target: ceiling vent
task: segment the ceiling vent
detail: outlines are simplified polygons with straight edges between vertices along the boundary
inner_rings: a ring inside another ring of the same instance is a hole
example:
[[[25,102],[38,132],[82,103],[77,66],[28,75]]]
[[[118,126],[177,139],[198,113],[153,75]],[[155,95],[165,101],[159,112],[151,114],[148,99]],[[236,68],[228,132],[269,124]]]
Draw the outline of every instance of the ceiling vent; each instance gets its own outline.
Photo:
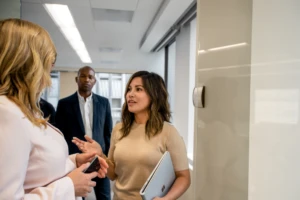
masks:
[[[92,8],[93,19],[96,21],[105,21],[122,22],[127,22],[131,23],[132,19],[133,19],[134,11],[115,10],[109,9],[108,9]]]
[[[99,56],[100,59],[102,64],[114,64],[119,63],[122,57],[123,51],[123,49],[122,48],[106,47],[100,47],[99,50],[100,51]]]
[[[99,50],[101,52],[116,53],[120,53],[124,50],[121,48],[107,47],[100,47]]]
[[[100,63],[106,65],[114,65],[119,64],[119,61],[105,60],[101,60]]]

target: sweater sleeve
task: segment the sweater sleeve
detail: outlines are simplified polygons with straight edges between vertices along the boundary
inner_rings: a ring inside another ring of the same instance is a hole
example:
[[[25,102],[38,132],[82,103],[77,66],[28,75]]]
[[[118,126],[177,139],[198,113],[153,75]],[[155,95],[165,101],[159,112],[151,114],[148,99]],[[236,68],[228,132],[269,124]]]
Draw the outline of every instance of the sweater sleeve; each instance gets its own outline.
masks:
[[[119,124],[116,124],[112,131],[110,146],[109,152],[108,154],[108,158],[112,161],[114,161],[114,156],[113,158],[116,142],[117,142],[117,138],[120,137],[116,135],[118,134],[122,124],[121,123],[117,123]]]
[[[171,156],[175,171],[179,171],[188,169],[188,162],[187,153],[184,141],[182,137],[179,134],[177,130],[173,125],[169,125],[169,128],[166,141],[167,151],[169,151]]]

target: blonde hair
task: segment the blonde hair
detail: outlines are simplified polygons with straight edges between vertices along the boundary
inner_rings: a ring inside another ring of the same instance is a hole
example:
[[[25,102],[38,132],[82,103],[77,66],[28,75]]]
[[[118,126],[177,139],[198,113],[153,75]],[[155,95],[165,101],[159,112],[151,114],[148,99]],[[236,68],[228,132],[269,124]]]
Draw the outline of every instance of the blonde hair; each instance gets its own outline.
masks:
[[[41,117],[42,115],[37,103],[41,92],[44,88],[51,86],[51,78],[50,74],[51,68],[56,58],[56,49],[48,33],[41,27],[33,23],[23,20],[15,19],[0,20],[0,95],[6,95],[11,100],[17,104],[29,120],[35,125],[39,127],[46,126],[46,120]]]

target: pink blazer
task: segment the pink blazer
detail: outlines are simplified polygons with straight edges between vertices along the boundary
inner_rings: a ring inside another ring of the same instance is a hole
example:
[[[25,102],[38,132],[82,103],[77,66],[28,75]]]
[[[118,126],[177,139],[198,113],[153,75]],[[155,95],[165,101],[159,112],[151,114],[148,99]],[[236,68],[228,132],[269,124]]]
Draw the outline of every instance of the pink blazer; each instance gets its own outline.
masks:
[[[74,186],[72,180],[65,176],[76,167],[75,162],[75,155],[68,156],[68,147],[62,134],[52,126],[48,125],[46,129],[34,126],[24,115],[20,108],[5,96],[0,96],[0,200],[17,200],[21,199],[28,200],[70,200],[81,199],[81,197],[75,197]]]

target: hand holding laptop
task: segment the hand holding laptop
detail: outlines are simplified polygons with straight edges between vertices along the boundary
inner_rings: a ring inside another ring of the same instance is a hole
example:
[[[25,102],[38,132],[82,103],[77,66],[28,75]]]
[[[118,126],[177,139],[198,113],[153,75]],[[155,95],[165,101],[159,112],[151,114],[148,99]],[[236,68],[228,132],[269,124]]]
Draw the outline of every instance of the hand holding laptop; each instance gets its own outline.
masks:
[[[143,200],[151,200],[155,199],[157,200],[161,200],[164,198],[159,198],[157,197],[162,197],[166,195],[172,186],[176,178],[173,165],[170,154],[167,150],[163,155],[158,163],[152,172],[149,177],[140,191],[140,195],[142,196]]]

